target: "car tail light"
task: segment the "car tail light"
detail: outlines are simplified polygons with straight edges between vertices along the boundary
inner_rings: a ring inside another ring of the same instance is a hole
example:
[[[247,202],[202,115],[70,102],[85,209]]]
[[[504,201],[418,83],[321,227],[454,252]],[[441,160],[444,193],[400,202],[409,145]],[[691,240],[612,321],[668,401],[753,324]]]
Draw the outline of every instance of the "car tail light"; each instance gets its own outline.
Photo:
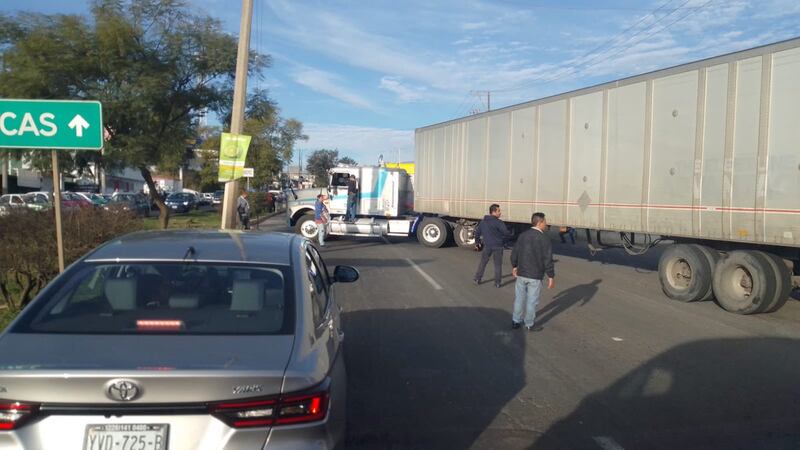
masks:
[[[38,405],[0,400],[0,431],[5,431],[17,429],[21,426],[28,420],[33,417],[38,410]]]
[[[286,396],[274,399],[214,404],[211,408],[211,413],[232,427],[237,428],[273,426],[308,423],[323,420],[327,413],[329,396],[328,392],[318,392],[312,394],[292,396]]]

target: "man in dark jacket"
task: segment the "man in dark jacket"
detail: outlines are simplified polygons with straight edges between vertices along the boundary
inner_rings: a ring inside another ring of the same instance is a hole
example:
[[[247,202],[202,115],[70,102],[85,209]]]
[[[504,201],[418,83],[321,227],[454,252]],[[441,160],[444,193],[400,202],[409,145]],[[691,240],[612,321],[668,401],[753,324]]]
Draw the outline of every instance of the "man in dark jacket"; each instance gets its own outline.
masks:
[[[501,210],[499,204],[491,204],[489,211],[489,215],[486,215],[476,229],[474,235],[477,244],[482,237],[483,243],[483,248],[480,263],[474,276],[473,280],[476,285],[480,284],[485,271],[486,266],[491,257],[494,262],[494,275],[495,287],[501,287],[502,271],[502,264],[504,245],[510,239],[511,234],[505,224],[500,220],[501,214]]]
[[[358,197],[359,190],[358,187],[357,180],[355,175],[351,175],[349,180],[347,181],[348,191],[347,202],[347,206],[345,218],[345,221],[355,222],[356,218]]]
[[[523,321],[523,309],[526,309],[524,320],[526,328],[530,331],[539,331],[542,327],[535,327],[534,322],[544,276],[548,276],[548,289],[552,289],[555,285],[554,280],[554,266],[550,239],[544,233],[547,227],[544,213],[537,212],[531,216],[532,228],[522,233],[519,237],[512,251],[511,259],[512,263],[512,274],[516,279],[515,289],[516,293],[513,312],[512,323],[512,329],[520,328]]]

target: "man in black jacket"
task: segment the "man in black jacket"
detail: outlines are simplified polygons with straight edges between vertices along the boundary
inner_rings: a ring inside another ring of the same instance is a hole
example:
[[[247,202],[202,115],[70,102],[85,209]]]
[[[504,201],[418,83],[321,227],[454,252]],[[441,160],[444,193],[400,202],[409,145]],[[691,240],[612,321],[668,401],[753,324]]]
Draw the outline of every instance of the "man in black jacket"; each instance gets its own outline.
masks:
[[[548,289],[552,289],[555,285],[554,280],[554,266],[550,239],[544,233],[547,227],[544,213],[537,212],[531,216],[532,228],[522,233],[519,237],[512,251],[511,259],[512,263],[512,274],[516,279],[515,289],[516,293],[513,312],[512,323],[512,329],[520,328],[523,321],[523,309],[526,309],[524,320],[526,328],[530,331],[539,331],[542,327],[535,327],[534,322],[543,279],[546,274],[548,278]]]
[[[477,244],[482,237],[483,241],[483,249],[479,265],[475,274],[473,280],[476,285],[480,284],[487,264],[490,258],[493,258],[494,264],[494,275],[495,287],[500,288],[502,276],[502,264],[504,245],[510,239],[511,234],[505,224],[500,220],[501,214],[500,206],[497,204],[491,204],[489,211],[489,215],[486,215],[476,229],[474,235]]]

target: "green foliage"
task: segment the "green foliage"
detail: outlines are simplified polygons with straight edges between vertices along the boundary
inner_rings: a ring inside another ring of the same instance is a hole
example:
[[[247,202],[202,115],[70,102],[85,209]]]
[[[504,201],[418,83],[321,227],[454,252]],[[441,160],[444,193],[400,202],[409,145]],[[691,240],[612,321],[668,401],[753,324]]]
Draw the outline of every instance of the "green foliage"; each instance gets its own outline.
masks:
[[[338,161],[339,164],[350,165],[348,166],[353,166],[357,165],[357,162],[353,159],[347,156],[340,158]]]
[[[55,239],[55,226],[51,211],[45,212],[17,211],[0,219],[0,299],[9,310],[17,310],[26,305],[58,272],[57,253]],[[63,223],[65,262],[68,265],[102,243],[115,237],[140,228],[142,223],[127,213],[90,208],[72,213],[64,214]]]
[[[174,0],[95,0],[90,19],[74,15],[45,15],[21,13],[0,20],[0,56],[2,63],[0,74],[0,97],[55,99],[91,99],[102,101],[105,128],[109,136],[101,162],[106,168],[137,167],[153,192],[157,191],[150,175],[153,167],[160,171],[175,171],[186,159],[186,141],[195,136],[196,118],[208,110],[224,114],[230,109],[232,84],[235,71],[237,47],[236,37],[224,32],[219,20],[196,15],[182,2]],[[250,53],[250,72],[256,74],[269,65],[269,57]],[[64,162],[65,170],[102,157],[93,153],[72,156],[72,163]],[[162,226],[166,227],[169,213],[160,198],[155,198],[160,208]],[[37,166],[46,167],[48,162],[40,157]]]

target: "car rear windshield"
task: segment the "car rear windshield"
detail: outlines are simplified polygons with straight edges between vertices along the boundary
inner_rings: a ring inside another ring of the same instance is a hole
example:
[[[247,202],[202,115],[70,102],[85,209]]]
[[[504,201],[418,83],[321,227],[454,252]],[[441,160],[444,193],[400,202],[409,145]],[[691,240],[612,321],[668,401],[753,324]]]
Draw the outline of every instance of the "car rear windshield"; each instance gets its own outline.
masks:
[[[192,263],[82,264],[69,270],[28,307],[11,331],[21,333],[120,334],[144,334],[157,333],[227,335],[256,334],[262,335],[293,334],[294,321],[290,274],[287,268],[280,266],[245,266]]]

